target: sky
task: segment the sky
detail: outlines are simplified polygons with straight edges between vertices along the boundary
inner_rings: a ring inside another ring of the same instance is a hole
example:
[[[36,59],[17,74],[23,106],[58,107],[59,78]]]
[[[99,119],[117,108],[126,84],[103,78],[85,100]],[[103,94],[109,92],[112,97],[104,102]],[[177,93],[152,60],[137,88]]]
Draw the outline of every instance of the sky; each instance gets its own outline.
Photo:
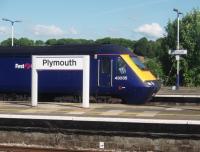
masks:
[[[177,8],[185,15],[194,8],[199,8],[200,4],[200,0],[0,0],[0,41],[4,40],[11,37],[11,24],[8,22],[2,21],[2,18],[6,18],[12,20],[19,20],[23,22],[14,24],[14,36],[17,38],[26,37],[35,40],[45,40],[53,38],[59,39],[60,38],[75,38],[92,39],[94,40],[106,37],[119,38],[124,38],[133,40],[137,40],[143,37],[147,37],[148,39],[155,40],[165,35],[165,27],[168,21],[176,19],[176,14],[173,10],[173,8]]]

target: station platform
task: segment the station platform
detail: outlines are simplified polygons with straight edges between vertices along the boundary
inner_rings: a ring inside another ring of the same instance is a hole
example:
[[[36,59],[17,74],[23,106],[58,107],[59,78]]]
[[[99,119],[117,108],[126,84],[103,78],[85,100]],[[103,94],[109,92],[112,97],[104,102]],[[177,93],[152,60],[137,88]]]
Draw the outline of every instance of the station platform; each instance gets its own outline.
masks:
[[[114,104],[90,104],[90,108],[83,108],[81,103],[60,103],[39,102],[38,107],[32,107],[30,102],[14,102],[2,101],[0,104],[0,143],[11,145],[36,145],[40,147],[42,146],[63,148],[68,149],[85,149],[88,151],[94,150],[105,151],[150,151],[183,151],[181,146],[176,144],[185,145],[185,143],[189,143],[187,146],[187,151],[199,151],[200,131],[200,106],[192,106],[160,105],[155,106],[147,105],[136,105]],[[169,149],[172,147],[179,147],[174,150]]]
[[[90,108],[82,108],[81,103],[57,103],[53,102],[49,103],[47,102],[39,103],[37,107],[32,107],[30,102],[6,101],[7,102],[0,101],[0,119],[18,119],[51,120],[78,121],[95,122],[105,122],[140,123],[163,124],[196,125],[200,125],[200,106],[182,105],[183,106],[177,105],[167,105],[163,104],[155,106],[147,105],[137,105],[115,104],[90,104]]]
[[[200,89],[198,86],[197,88],[193,87],[192,88],[190,87],[181,87],[177,90],[173,90],[172,87],[161,87],[161,88],[157,94],[156,93],[155,97],[164,97],[168,98],[173,97],[173,98],[177,97],[186,98],[200,98]]]

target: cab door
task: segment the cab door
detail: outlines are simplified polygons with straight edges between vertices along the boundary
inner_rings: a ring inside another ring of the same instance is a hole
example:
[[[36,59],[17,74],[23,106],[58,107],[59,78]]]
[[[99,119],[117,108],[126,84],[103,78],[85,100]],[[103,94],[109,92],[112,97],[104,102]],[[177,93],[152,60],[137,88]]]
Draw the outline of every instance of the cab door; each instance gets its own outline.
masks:
[[[112,87],[113,85],[113,59],[109,57],[105,56],[102,56],[98,58],[98,86],[101,87]]]

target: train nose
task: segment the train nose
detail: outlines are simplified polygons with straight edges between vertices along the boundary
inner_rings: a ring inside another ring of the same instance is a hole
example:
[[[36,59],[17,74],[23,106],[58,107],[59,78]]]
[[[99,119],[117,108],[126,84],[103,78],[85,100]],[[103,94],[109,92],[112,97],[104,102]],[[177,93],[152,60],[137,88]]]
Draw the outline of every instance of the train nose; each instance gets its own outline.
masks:
[[[156,94],[159,90],[161,86],[159,81],[155,80],[157,81],[146,81],[145,84],[148,88],[151,88],[153,94]]]
[[[133,88],[132,92],[130,94],[130,92],[124,96],[122,97],[124,101],[128,104],[140,104],[150,101],[155,94],[157,93],[160,88],[160,86],[159,82],[155,81],[145,81],[144,83],[145,85],[139,87]]]
[[[154,92],[155,94],[160,90],[161,86],[161,85],[160,81],[156,80],[158,81],[153,81],[154,85]]]

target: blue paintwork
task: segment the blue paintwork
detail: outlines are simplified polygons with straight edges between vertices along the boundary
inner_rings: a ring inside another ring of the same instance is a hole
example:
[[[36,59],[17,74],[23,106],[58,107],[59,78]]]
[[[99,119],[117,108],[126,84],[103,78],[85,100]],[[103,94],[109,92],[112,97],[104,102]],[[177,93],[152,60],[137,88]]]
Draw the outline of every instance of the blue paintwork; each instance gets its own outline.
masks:
[[[117,75],[116,68],[116,58],[120,56],[116,54],[114,55],[99,55],[95,60],[94,56],[90,56],[90,95],[106,95],[119,97],[123,99],[128,103],[142,103],[146,101],[153,96],[151,95],[156,92],[158,86],[151,87],[147,87],[137,76],[131,69],[131,68],[127,66],[127,80],[115,80],[115,77],[121,75]],[[15,64],[24,64],[31,65],[31,56],[2,56],[0,59],[0,92],[14,92],[18,93],[20,92],[27,93],[31,93],[31,68],[27,66],[27,67],[21,69],[19,68],[15,69]],[[82,95],[82,71],[39,71],[39,93],[63,93],[73,95]],[[113,60],[113,75],[112,79],[114,84],[110,87],[110,81],[111,75],[100,75],[100,86],[98,86],[98,60],[106,56],[111,60]],[[109,84],[101,86],[101,82]]]

